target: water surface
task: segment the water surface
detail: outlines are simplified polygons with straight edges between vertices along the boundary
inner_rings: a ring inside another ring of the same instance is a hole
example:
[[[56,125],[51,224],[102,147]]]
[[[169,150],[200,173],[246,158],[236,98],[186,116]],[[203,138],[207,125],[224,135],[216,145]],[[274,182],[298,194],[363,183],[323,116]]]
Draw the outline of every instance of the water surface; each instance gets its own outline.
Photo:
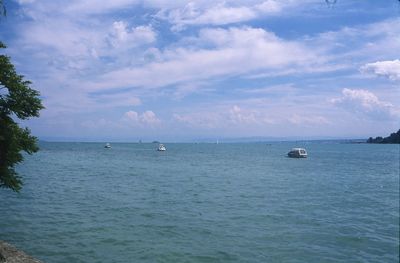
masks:
[[[103,149],[104,143],[41,143],[41,151],[32,156],[27,156],[24,163],[18,166],[18,171],[24,178],[24,186],[20,195],[0,188],[0,238],[13,244],[45,262],[399,262],[399,145],[348,144],[319,142],[300,143],[286,142],[282,143],[192,144],[166,144],[167,152],[156,152],[156,144],[112,144],[112,149]],[[305,147],[310,155],[308,159],[292,159],[285,156],[289,149],[296,146]]]

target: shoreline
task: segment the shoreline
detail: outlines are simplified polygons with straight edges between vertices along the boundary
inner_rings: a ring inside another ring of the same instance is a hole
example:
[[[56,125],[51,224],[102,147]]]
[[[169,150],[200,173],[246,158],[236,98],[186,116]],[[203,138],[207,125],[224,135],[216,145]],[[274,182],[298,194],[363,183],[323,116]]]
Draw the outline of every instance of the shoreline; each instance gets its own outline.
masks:
[[[10,244],[6,242],[0,240],[0,263],[43,263],[43,262],[32,257],[26,254],[26,253]]]

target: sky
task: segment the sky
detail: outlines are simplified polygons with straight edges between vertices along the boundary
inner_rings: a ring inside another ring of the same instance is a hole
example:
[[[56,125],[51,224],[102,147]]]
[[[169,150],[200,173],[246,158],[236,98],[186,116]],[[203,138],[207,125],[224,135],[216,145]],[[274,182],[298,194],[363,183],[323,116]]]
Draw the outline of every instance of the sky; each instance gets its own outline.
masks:
[[[40,92],[45,108],[39,117],[20,123],[29,127],[34,135],[45,140],[108,141],[193,141],[206,138],[214,139],[256,137],[277,138],[367,138],[371,136],[386,136],[400,128],[400,2],[396,0],[368,1],[338,0],[330,4],[323,0],[242,0],[222,1],[200,0],[196,1],[176,0],[120,0],[106,1],[84,0],[4,0],[8,15],[0,20],[0,40],[9,47],[1,52],[11,57],[18,73],[33,82],[32,87]]]

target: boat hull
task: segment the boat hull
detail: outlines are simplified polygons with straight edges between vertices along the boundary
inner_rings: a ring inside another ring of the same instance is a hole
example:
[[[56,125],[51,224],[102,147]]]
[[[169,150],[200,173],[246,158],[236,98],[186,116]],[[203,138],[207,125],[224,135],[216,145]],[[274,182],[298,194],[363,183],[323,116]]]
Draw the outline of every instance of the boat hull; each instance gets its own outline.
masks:
[[[307,158],[307,155],[305,155],[294,153],[288,153],[288,157],[293,158]]]

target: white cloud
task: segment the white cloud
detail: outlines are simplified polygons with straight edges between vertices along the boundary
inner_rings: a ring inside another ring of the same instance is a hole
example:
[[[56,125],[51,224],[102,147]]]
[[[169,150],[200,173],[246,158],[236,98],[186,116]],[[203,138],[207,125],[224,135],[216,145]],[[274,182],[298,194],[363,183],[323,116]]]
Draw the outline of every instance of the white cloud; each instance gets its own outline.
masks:
[[[392,80],[400,80],[400,60],[396,59],[397,60],[387,61],[378,61],[373,63],[369,63],[361,67],[361,71],[367,73],[371,72],[379,76],[382,76],[387,77]]]
[[[118,48],[125,46],[132,47],[139,46],[145,44],[150,44],[156,40],[156,34],[151,26],[139,26],[129,29],[127,23],[123,21],[117,21],[113,23],[113,29],[110,37],[110,41],[113,47]]]
[[[368,23],[357,26],[346,26],[336,31],[327,31],[312,37],[307,37],[309,44],[324,50],[326,54],[331,54],[331,60],[337,63],[343,64],[344,61],[353,68],[359,65],[354,65],[356,61],[386,60],[394,58],[398,58],[398,51],[400,48],[400,27],[398,26],[400,22],[400,18],[393,18],[373,23]]]
[[[300,43],[288,41],[279,38],[272,33],[259,28],[241,27],[243,28],[217,29],[208,29],[202,30],[196,42],[205,44],[209,47],[201,49],[185,48],[167,49],[162,55],[162,60],[137,67],[128,67],[110,72],[102,76],[97,83],[90,83],[91,88],[97,89],[126,86],[159,87],[184,82],[202,80],[220,76],[240,75],[256,71],[267,71],[272,72],[281,70],[296,69],[300,70],[305,67],[313,65],[317,67],[323,59]]]
[[[36,21],[36,23],[28,24],[23,28],[21,28],[22,37],[21,41],[24,45],[25,48],[31,48],[46,50],[51,54],[55,53],[59,56],[74,58],[85,56],[89,53],[88,47],[90,42],[92,45],[96,43],[96,39],[99,37],[97,33],[78,26],[72,22],[64,19],[58,19],[56,23],[48,21]],[[60,28],[64,28],[61,34],[60,32]]]
[[[128,35],[126,27],[127,27],[126,23],[125,23],[122,21],[118,21],[113,23],[114,35],[117,41],[125,41]]]
[[[243,92],[251,94],[259,94],[260,96],[264,94],[267,95],[280,95],[284,94],[286,96],[293,94],[296,90],[295,85],[292,83],[286,83],[288,84],[274,85],[268,86],[260,88],[255,88],[249,89],[251,88],[246,88]]]
[[[168,20],[175,25],[171,28],[174,30],[179,30],[183,29],[186,25],[196,25],[207,24],[220,25],[238,22],[251,19],[255,17],[256,15],[253,10],[246,7],[227,7],[223,4],[219,4],[209,9],[200,11],[196,9],[195,4],[192,2],[187,5],[184,8],[170,11],[168,15]]]
[[[259,11],[264,14],[269,13],[276,13],[281,12],[284,6],[289,4],[291,2],[287,1],[286,3],[282,1],[278,1],[268,0],[269,1],[265,1],[255,6],[255,9]],[[295,4],[293,1],[291,4]]]
[[[145,111],[140,117],[141,122],[146,124],[153,125],[159,124],[161,121],[158,119],[153,111],[148,111],[150,110],[146,111]]]
[[[194,93],[203,85],[200,83],[189,83],[182,85],[178,85],[173,93],[173,97],[177,100],[181,100],[188,95],[192,93]]]
[[[160,125],[162,121],[157,117],[153,111],[148,110],[141,113],[131,110],[123,114],[122,118],[118,119],[111,120],[102,118],[95,120],[88,120],[81,122],[80,126],[87,128],[91,130],[95,130],[100,128],[108,131],[106,132],[115,132],[115,129],[125,131],[130,128],[134,127],[143,130],[150,129]]]
[[[133,111],[129,111],[124,114],[124,118],[126,118],[126,119],[135,123],[138,122],[139,118],[139,114],[137,112]]]
[[[242,131],[248,134],[276,129],[274,133],[287,132],[287,126],[292,124],[326,128],[330,120],[339,119],[343,111],[329,108],[324,102],[326,97],[332,98],[337,87],[349,79],[354,86],[363,86],[365,79],[355,74],[362,64],[361,71],[399,80],[398,57],[400,29],[398,17],[371,24],[367,22],[355,27],[355,20],[344,19],[335,26],[349,25],[337,31],[321,33],[329,27],[307,28],[293,32],[283,26],[296,21],[288,17],[292,14],[299,17],[305,14],[292,10],[307,9],[307,14],[319,20],[315,11],[325,7],[325,2],[315,1],[315,6],[307,5],[311,1],[245,0],[213,1],[205,0],[188,1],[184,0],[116,0],[103,3],[93,0],[73,0],[69,1],[51,0],[19,0],[21,7],[19,15],[9,29],[13,31],[9,44],[18,67],[42,92],[47,109],[41,117],[81,122],[88,117],[98,121],[87,122],[86,126],[109,127],[123,127],[127,130],[148,131],[159,125],[170,125],[178,130],[185,128],[221,129],[230,132]],[[344,89],[341,97],[331,100],[334,104],[360,116],[378,120],[399,117],[398,107],[368,91]],[[388,98],[393,91],[393,86],[376,87],[382,97]],[[152,101],[151,111],[138,110],[133,107]],[[267,30],[269,16],[274,16],[274,32]],[[156,112],[163,112],[163,117],[174,114],[170,124],[166,118],[161,121]],[[191,27],[188,31],[172,32],[165,29],[172,27],[178,30]],[[281,82],[296,82],[296,87],[286,85]],[[344,122],[351,123],[351,113]],[[252,28],[256,23],[264,28]],[[258,19],[254,24],[244,22]],[[341,12],[340,17],[350,17]],[[102,116],[107,116],[111,121],[106,121]],[[391,100],[396,101],[395,93]],[[137,111],[126,111],[132,108]]]
[[[131,125],[150,126],[155,126],[160,124],[161,122],[153,111],[149,110],[146,111],[141,114],[131,110],[131,111],[126,112],[123,116],[122,121]]]
[[[252,111],[248,111],[242,110],[239,106],[235,105],[229,110],[229,118],[232,123],[237,124],[255,124],[260,122],[257,120],[256,113]]]
[[[179,31],[190,25],[223,25],[242,22],[258,18],[264,15],[272,15],[280,13],[285,8],[293,7],[298,5],[297,1],[284,1],[267,0],[265,1],[254,1],[243,4],[239,1],[236,4],[235,1],[225,2],[227,1],[207,2],[190,2],[183,6],[177,8],[166,10],[164,9],[158,13],[156,17],[167,20],[173,25],[172,29]]]
[[[134,6],[142,1],[136,0],[121,0],[105,1],[100,3],[96,0],[75,0],[70,2],[67,6],[64,11],[71,14],[102,14],[123,9]]]
[[[358,90],[345,88],[342,91],[342,96],[339,98],[332,99],[331,102],[346,109],[352,112],[366,116],[373,119],[379,120],[396,119],[400,117],[400,108],[393,105],[392,103],[379,100],[377,96],[371,92],[367,90],[359,89]]]
[[[33,3],[37,0],[17,0],[18,3],[22,5],[27,4]]]

